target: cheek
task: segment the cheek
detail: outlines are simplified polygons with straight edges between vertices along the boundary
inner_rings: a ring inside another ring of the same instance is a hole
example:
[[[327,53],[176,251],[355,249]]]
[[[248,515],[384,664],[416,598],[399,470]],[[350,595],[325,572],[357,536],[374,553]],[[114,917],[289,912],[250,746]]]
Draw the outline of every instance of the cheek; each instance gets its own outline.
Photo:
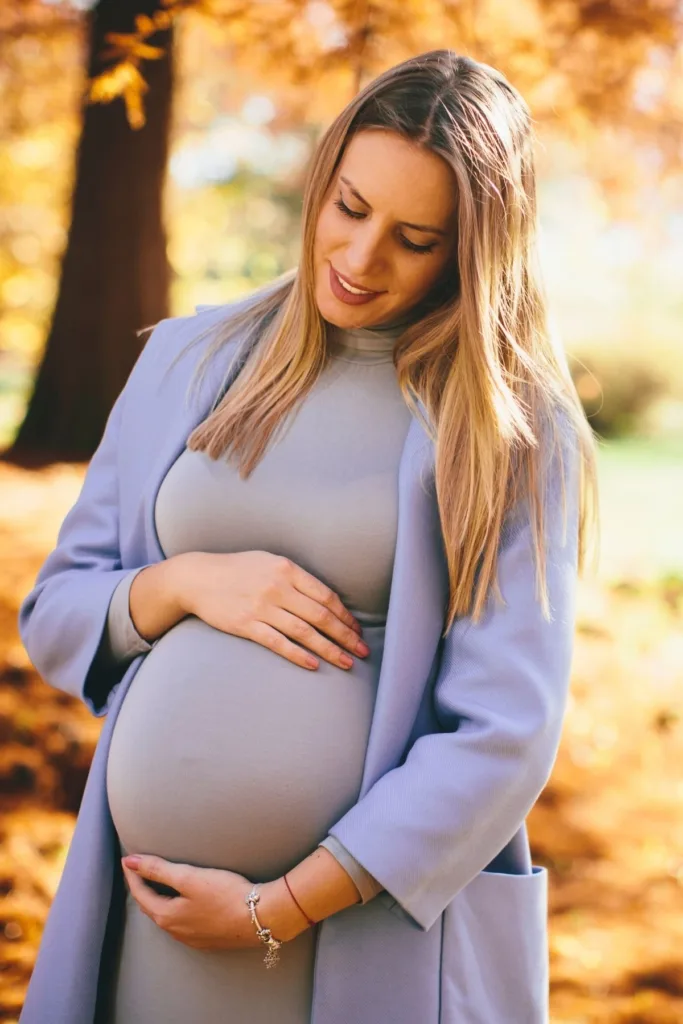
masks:
[[[399,275],[401,291],[410,296],[414,301],[418,301],[428,293],[440,276],[444,268],[445,260],[432,257],[428,255],[408,254],[407,259],[402,260]]]
[[[319,216],[316,228],[314,248],[317,256],[323,257],[336,247],[344,242],[345,233],[339,217],[335,216],[335,210],[328,205],[324,207]]]

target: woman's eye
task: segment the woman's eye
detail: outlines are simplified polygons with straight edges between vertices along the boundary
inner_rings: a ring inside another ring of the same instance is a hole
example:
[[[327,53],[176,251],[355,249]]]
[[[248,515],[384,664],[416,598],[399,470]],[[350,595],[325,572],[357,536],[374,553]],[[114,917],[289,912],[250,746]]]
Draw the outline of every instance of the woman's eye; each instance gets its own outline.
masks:
[[[419,254],[427,254],[432,252],[436,245],[436,242],[423,246],[416,245],[401,235],[401,243],[409,250]]]
[[[435,242],[422,246],[412,243],[408,239],[401,235],[399,240],[403,246],[410,251],[419,254],[428,254],[432,252],[437,243]],[[354,219],[361,219],[365,217],[364,213],[351,210],[344,202],[341,195],[334,201],[334,205],[345,215]]]
[[[341,196],[335,201],[335,206],[337,206],[344,214],[348,216],[356,219],[361,218],[365,216],[365,214],[361,212],[352,211],[344,202]]]

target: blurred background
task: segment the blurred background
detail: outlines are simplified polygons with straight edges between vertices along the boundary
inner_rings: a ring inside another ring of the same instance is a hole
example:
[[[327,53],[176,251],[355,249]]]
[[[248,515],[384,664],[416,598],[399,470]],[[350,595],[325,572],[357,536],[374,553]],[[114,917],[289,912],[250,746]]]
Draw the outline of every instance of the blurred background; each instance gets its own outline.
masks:
[[[0,449],[0,990],[0,1021],[16,1022],[48,909],[60,875],[101,721],[38,679],[18,639],[16,613],[77,494],[111,406],[141,348],[137,330],[165,316],[190,314],[196,305],[228,302],[297,263],[302,185],[307,162],[324,127],[367,81],[385,68],[412,55],[444,45],[498,67],[526,97],[536,121],[542,253],[552,313],[599,442],[602,526],[601,560],[581,581],[572,692],[561,748],[550,782],[528,820],[535,861],[550,868],[551,1019],[558,1024],[683,1021],[683,403],[683,173],[683,4],[676,0],[350,0],[170,0],[0,0]]]

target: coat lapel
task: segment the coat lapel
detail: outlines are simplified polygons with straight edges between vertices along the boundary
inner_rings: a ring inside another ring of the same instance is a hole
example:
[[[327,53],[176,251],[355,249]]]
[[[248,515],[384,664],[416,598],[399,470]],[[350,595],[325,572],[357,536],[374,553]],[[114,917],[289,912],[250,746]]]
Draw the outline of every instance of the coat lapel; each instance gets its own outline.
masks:
[[[434,485],[434,445],[417,418],[413,417],[400,460],[398,482],[398,519],[396,548],[392,576],[383,655],[360,792],[361,798],[381,775],[398,764],[406,746],[438,648],[447,606],[448,590],[447,568],[442,543]]]

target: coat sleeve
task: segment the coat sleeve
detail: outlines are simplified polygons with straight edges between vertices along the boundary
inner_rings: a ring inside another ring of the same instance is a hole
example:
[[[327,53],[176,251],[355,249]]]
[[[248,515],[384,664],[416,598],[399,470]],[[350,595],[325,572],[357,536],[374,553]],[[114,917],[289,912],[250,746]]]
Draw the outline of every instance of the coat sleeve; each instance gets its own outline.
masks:
[[[22,641],[35,667],[47,683],[82,700],[96,717],[105,716],[115,687],[125,672],[128,662],[104,657],[104,639],[110,603],[117,587],[131,572],[130,567],[122,569],[119,545],[118,458],[117,440],[122,416],[129,393],[165,335],[166,320],[160,322],[151,334],[108,418],[101,441],[89,464],[80,494],[61,525],[56,545],[42,566],[33,588],[23,601],[19,611],[19,629]]]
[[[515,509],[503,527],[497,575],[505,605],[490,600],[477,625],[467,617],[456,619],[443,643],[433,691],[433,705],[439,731],[423,735],[412,744],[400,765],[384,774],[329,831],[397,901],[390,909],[414,927],[428,931],[457,893],[493,860],[517,832],[548,780],[557,754],[568,695],[573,642],[578,530],[578,454],[565,448],[563,477],[556,458],[549,473],[545,505],[547,581],[551,620],[545,619],[536,596],[534,558],[528,509]],[[564,478],[567,509],[565,535],[561,499]]]

